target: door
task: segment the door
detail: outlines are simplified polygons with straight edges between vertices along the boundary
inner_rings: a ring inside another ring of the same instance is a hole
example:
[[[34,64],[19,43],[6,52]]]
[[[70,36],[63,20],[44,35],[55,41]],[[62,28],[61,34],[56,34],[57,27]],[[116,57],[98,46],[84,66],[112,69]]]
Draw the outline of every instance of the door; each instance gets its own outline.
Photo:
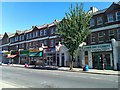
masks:
[[[64,53],[62,53],[62,58],[61,56],[62,64],[61,66],[63,67],[64,65]]]

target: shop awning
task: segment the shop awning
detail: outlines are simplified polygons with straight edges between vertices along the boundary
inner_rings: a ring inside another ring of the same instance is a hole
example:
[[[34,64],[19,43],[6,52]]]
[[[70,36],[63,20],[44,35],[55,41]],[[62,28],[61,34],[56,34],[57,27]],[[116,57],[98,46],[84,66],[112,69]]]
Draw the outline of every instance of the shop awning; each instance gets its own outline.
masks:
[[[13,58],[17,55],[8,55],[7,58]]]

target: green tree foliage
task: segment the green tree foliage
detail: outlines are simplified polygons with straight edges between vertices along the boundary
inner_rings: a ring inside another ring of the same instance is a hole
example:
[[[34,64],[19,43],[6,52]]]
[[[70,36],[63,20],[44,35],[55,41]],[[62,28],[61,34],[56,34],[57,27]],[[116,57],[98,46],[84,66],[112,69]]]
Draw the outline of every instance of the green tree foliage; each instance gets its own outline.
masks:
[[[90,32],[89,22],[92,16],[92,15],[89,10],[87,13],[84,11],[83,10],[83,4],[82,2],[79,6],[77,2],[75,7],[74,8],[71,3],[71,7],[69,8],[69,12],[65,13],[65,16],[61,22],[59,23],[56,22],[57,28],[58,26],[58,30],[57,35],[58,33],[60,37],[63,38],[62,43],[68,48],[69,52],[69,53],[72,57],[71,63],[70,65],[70,69],[74,68],[73,67],[73,63],[74,57],[76,53],[76,51],[77,51],[80,44],[85,41],[86,38]]]

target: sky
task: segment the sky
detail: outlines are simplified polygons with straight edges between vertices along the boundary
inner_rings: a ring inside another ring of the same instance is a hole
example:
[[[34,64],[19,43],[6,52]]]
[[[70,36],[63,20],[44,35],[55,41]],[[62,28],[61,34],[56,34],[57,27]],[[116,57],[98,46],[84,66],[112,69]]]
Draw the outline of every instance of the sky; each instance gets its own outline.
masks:
[[[56,19],[60,20],[65,16],[65,12],[69,12],[69,8],[71,4],[72,3],[74,5],[77,3],[73,2],[6,2],[2,2],[2,6],[0,2],[0,7],[2,7],[2,22],[0,22],[2,26],[1,31],[0,33],[5,34],[3,33],[8,32],[15,33],[16,30],[22,30],[31,29],[32,26],[39,25],[47,24],[51,23]],[[84,2],[84,10],[87,11],[89,10],[91,6],[93,6],[100,10],[105,9],[103,8],[107,8],[113,3],[111,2]]]

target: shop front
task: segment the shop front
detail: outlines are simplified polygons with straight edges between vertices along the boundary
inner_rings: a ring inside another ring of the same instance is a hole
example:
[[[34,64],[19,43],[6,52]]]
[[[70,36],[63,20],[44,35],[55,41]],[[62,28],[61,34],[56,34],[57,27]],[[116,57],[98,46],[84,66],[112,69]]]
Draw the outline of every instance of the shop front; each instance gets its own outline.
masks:
[[[85,52],[88,52],[88,61],[87,61],[90,68],[101,69],[113,69],[113,65],[114,61],[113,63],[113,57],[112,48],[111,44],[97,44],[99,45],[94,45],[84,46],[83,48]]]
[[[19,52],[20,64],[30,63],[29,62],[29,50],[20,50]]]
[[[48,65],[52,65],[56,66],[57,62],[56,64],[56,52],[55,48],[47,48],[49,49],[45,49],[44,52],[44,59],[46,59],[46,62],[44,62]]]
[[[29,64],[32,65],[44,65],[43,55],[43,51],[39,51],[38,49],[32,49],[34,50],[30,50],[29,55]]]
[[[10,54],[10,51],[2,51],[2,62],[6,64],[10,63],[9,62],[9,58],[7,58],[8,54]]]
[[[11,62],[14,64],[19,64],[19,51],[14,51],[16,50],[12,51],[11,52],[10,56],[15,56],[13,57],[12,58],[13,61]],[[8,56],[8,58],[9,58],[9,57]]]

